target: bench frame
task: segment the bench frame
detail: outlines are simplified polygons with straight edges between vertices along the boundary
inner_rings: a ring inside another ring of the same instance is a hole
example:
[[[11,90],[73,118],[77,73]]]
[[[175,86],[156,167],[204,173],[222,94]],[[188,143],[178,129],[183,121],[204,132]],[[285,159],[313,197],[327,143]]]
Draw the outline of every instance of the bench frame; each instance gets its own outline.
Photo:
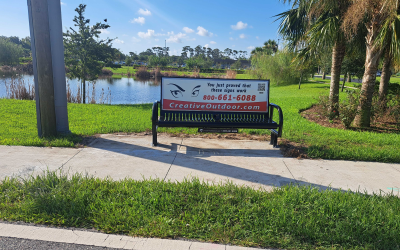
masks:
[[[283,118],[282,110],[278,105],[269,102],[269,83],[267,92],[268,98],[268,107],[270,109],[266,112],[231,112],[209,111],[177,111],[163,110],[160,101],[154,101],[152,109],[152,126],[153,146],[157,146],[157,127],[188,127],[205,128],[248,129],[269,129],[271,132],[271,139],[270,144],[277,148],[277,139],[282,136]],[[274,108],[279,112],[279,123],[273,121]],[[160,116],[159,113],[159,105],[160,107]],[[241,80],[233,80],[237,82]],[[232,122],[233,119],[236,122]]]

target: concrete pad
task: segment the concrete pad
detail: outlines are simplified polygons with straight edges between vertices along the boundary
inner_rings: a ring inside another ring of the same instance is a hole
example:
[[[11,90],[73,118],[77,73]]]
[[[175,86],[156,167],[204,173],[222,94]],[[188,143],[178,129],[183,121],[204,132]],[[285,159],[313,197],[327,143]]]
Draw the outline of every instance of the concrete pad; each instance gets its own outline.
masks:
[[[63,169],[69,172],[87,173],[100,178],[110,177],[115,180],[130,178],[138,180],[153,178],[157,178],[164,179],[176,155],[176,152],[169,152],[154,150],[127,149],[120,152],[117,148],[115,151],[109,151],[101,149],[91,148],[85,148],[82,152],[68,162]]]
[[[391,164],[391,168],[392,167],[396,170],[400,172],[400,164]]]
[[[40,174],[44,171],[49,170],[55,170],[59,168],[80,151],[82,149],[72,148],[55,148],[33,147],[11,146],[0,146],[0,178],[3,179],[6,177],[15,176],[25,177],[34,174]]]
[[[122,235],[116,235],[93,232],[57,228],[41,227],[3,223],[0,223],[0,237],[11,237],[23,239],[40,240],[44,241],[68,243],[114,248],[123,249],[148,250],[178,250],[225,249],[225,245],[221,245],[209,243],[205,243],[177,240],[150,238],[141,238]],[[252,248],[226,248],[233,250],[249,250]]]
[[[301,160],[288,158],[283,160],[299,184],[306,185],[311,184],[319,187],[323,189],[330,187],[337,189],[366,192],[372,194],[373,192],[378,193],[381,191],[387,192],[389,188],[400,186],[400,173],[391,167],[391,164],[364,162],[340,161],[316,160]]]
[[[122,248],[126,245],[126,241],[121,241],[122,237],[122,235],[108,235],[106,239],[102,242],[99,242],[95,243],[95,246],[107,247],[116,248]]]
[[[105,234],[93,232],[82,231],[74,230],[74,232],[77,236],[78,234],[78,238],[74,243],[74,244],[93,245],[104,241],[108,236],[109,235]]]
[[[138,242],[134,248],[136,250],[161,250],[159,249],[166,250],[188,250],[192,248],[190,247],[192,243],[193,242],[176,240],[161,239],[151,238],[151,239],[144,241]]]
[[[186,178],[197,177],[202,180],[214,183],[224,182],[228,180],[233,182],[238,185],[244,185],[256,188],[263,188],[270,190],[274,187],[278,187],[295,181],[284,164],[281,158],[265,158],[251,155],[245,156],[217,156],[205,153],[201,155],[187,154],[178,154],[166,178],[175,181],[182,181]]]
[[[225,245],[215,244],[208,243],[192,242],[194,243],[190,246],[190,250],[225,250]]]
[[[245,156],[249,155],[263,157],[272,157],[281,158],[283,157],[278,148],[273,148],[273,146],[268,144],[270,143],[265,141],[237,140],[221,140],[213,139],[191,138],[183,138],[182,145],[179,150],[180,153],[189,154],[205,154],[207,153],[215,155],[228,155]]]
[[[101,149],[105,149],[109,151],[123,151],[124,149],[131,150],[148,150],[167,151],[165,152],[173,151],[177,151],[182,141],[182,138],[174,137],[163,136],[163,135],[158,136],[158,141],[159,145],[156,147],[152,147],[152,136],[129,136],[125,135],[105,134],[101,135],[90,144],[89,143],[89,147]]]
[[[8,224],[2,224],[2,227],[0,227],[0,236],[3,237],[18,237],[13,235],[22,235],[22,231],[23,233],[24,229],[27,229],[24,226]]]
[[[71,230],[65,230],[53,228],[40,228],[40,229],[36,231],[36,239],[38,240],[55,242],[70,243],[74,243],[80,237]],[[13,236],[19,238],[25,238],[22,236]]]

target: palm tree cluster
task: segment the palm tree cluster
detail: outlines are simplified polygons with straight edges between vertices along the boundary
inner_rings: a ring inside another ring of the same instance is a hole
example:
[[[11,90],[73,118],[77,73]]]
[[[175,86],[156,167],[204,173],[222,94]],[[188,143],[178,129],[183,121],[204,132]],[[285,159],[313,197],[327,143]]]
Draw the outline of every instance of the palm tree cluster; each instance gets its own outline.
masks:
[[[331,83],[329,101],[329,110],[333,116],[338,114],[340,74],[342,70],[343,59],[352,51],[365,51],[365,67],[355,125],[361,127],[370,127],[372,101],[376,78],[376,74],[380,60],[384,57],[379,93],[380,100],[384,100],[387,93],[391,64],[400,58],[399,52],[400,34],[400,13],[399,0],[280,0],[291,5],[291,9],[278,15],[280,22],[279,32],[288,43],[288,48],[298,52],[298,61],[304,61],[317,59],[322,56],[322,51],[332,51]]]
[[[269,39],[269,40],[265,42],[263,47],[258,47],[254,48],[251,52],[251,55],[253,55],[260,52],[264,52],[269,55],[275,54],[278,50],[278,45],[275,40],[273,40]]]

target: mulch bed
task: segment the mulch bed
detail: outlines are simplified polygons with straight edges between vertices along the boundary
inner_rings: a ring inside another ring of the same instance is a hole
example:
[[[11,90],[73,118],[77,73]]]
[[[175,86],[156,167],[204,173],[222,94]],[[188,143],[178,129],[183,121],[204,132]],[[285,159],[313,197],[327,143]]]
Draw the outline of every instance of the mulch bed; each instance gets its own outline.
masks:
[[[346,129],[339,118],[336,118],[332,120],[329,120],[328,117],[323,115],[325,111],[320,105],[315,105],[310,108],[300,113],[302,116],[310,121],[318,124],[322,126],[340,129]],[[349,130],[360,131],[365,132],[367,131],[381,133],[400,133],[400,126],[396,122],[394,118],[390,116],[380,116],[375,118],[372,122],[370,128],[366,128],[350,127]]]

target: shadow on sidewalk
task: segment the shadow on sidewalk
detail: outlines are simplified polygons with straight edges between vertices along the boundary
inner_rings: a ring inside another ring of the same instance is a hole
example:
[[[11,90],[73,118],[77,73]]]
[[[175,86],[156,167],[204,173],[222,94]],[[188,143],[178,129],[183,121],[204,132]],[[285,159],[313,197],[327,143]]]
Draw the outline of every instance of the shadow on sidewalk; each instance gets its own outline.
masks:
[[[266,173],[268,170],[268,166],[266,166],[266,172],[262,172],[223,163],[207,160],[206,158],[212,156],[241,157],[264,157],[266,164],[273,156],[275,161],[278,159],[277,164],[282,164],[286,171],[290,174],[290,172],[283,161],[283,157],[275,150],[263,149],[209,149],[190,147],[184,145],[173,143],[169,145],[164,144],[160,144],[156,147],[151,148],[138,145],[101,138],[97,138],[89,147],[95,148],[129,156],[137,157],[153,161],[165,163],[198,171],[241,180],[253,183],[277,187],[288,185],[309,185],[324,190],[328,189],[333,190],[340,190],[326,186],[302,181],[275,174]],[[178,150],[182,147],[186,147],[186,151],[190,153],[184,154]],[[172,162],[170,157],[164,157],[172,154],[176,154]],[[172,151],[157,150],[158,148],[168,149]],[[282,162],[279,162],[279,158],[282,158]],[[248,163],[251,164],[251,158]]]

